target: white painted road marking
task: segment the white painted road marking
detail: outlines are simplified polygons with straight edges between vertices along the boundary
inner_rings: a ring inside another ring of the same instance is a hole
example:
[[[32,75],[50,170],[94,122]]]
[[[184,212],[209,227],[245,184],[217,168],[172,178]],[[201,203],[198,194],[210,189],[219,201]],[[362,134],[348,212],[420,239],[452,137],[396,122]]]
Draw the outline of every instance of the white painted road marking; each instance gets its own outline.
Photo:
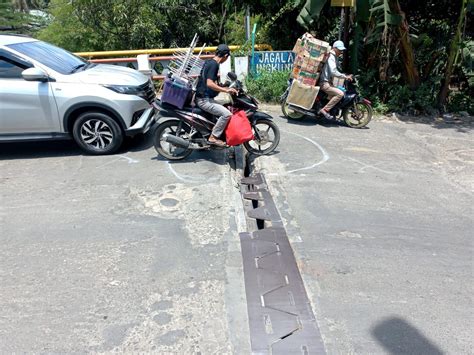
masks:
[[[180,174],[173,168],[172,163],[171,165],[169,161],[167,161],[167,165],[171,173],[179,180],[183,182],[192,183],[202,183],[206,182],[206,183],[219,181],[220,177],[215,177],[211,178],[204,176],[193,176]]]
[[[321,152],[323,156],[322,159],[315,163],[311,165],[300,168],[287,171],[287,174],[289,174],[301,171],[309,170],[314,168],[324,163],[329,160],[330,156],[329,155],[323,147],[315,141],[305,136],[301,135],[297,133],[291,132],[284,130],[280,130],[283,132],[291,134],[299,137],[309,142],[313,145]],[[277,175],[279,174],[272,173],[268,174],[266,175],[272,176]]]

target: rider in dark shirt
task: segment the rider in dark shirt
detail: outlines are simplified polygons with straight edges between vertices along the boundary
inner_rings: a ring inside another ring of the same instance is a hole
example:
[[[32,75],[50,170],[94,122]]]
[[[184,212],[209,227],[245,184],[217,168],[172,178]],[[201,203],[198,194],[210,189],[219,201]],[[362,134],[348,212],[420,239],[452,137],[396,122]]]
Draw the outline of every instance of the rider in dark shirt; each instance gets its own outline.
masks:
[[[221,146],[226,146],[225,142],[220,139],[225,129],[232,114],[229,110],[215,101],[214,98],[220,92],[224,92],[232,94],[237,94],[237,91],[233,88],[222,87],[217,84],[218,78],[219,65],[227,60],[230,55],[230,50],[228,46],[224,44],[220,44],[217,48],[215,56],[211,59],[205,62],[199,78],[196,93],[196,103],[199,108],[214,115],[219,117],[209,138],[210,143]]]

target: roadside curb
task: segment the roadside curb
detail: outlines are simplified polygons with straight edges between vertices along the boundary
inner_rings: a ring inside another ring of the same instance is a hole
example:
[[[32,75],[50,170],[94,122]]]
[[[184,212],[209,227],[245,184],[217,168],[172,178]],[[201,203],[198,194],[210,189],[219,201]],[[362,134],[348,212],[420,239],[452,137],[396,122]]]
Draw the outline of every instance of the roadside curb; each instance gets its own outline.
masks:
[[[234,212],[229,217],[230,229],[226,236],[227,250],[228,255],[225,267],[228,282],[225,293],[225,303],[228,316],[229,332],[229,338],[232,348],[232,353],[241,354],[251,354],[249,321],[247,310],[247,303],[244,280],[242,254],[240,241],[238,235],[247,230],[246,218],[240,192],[240,181],[245,175],[246,170],[247,152],[241,145],[233,148],[229,157],[229,178],[231,185],[231,192],[229,197],[229,202],[234,208]]]

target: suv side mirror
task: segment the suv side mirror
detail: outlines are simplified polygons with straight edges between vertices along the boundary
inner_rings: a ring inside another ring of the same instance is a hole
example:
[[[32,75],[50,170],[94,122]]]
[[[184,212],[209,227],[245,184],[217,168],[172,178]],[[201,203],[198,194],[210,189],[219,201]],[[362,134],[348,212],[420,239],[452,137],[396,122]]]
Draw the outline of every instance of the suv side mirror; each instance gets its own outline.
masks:
[[[22,77],[27,81],[36,81],[45,82],[49,80],[49,76],[42,70],[37,68],[31,68],[24,70],[22,73]]]

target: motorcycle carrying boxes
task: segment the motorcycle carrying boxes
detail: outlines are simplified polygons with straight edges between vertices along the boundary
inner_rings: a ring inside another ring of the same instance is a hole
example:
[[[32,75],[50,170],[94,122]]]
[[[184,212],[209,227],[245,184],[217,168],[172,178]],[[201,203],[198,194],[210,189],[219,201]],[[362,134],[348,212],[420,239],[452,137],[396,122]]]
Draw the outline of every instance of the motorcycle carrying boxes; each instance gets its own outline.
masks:
[[[296,80],[294,80],[290,89],[287,100],[287,103],[304,109],[309,110],[313,107],[314,102],[319,92],[319,87],[303,84]]]
[[[239,110],[233,114],[227,126],[225,131],[226,141],[227,145],[231,146],[235,146],[246,142],[254,139],[252,128],[246,114],[244,110]]]

